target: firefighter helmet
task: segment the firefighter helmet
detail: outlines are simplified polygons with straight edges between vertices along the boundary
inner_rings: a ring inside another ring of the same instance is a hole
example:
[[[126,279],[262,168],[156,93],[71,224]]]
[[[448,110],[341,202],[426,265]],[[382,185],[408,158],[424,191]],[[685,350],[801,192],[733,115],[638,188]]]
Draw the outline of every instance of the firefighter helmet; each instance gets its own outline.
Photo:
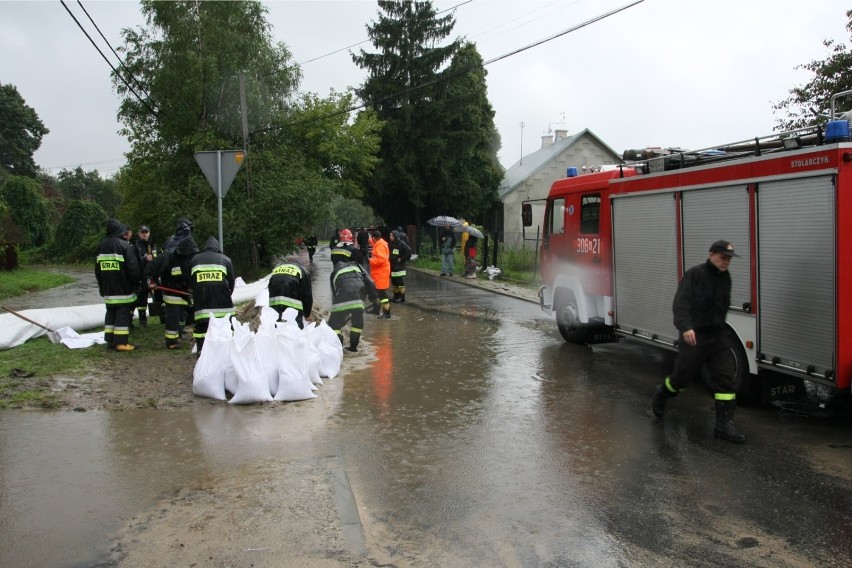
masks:
[[[342,242],[353,244],[353,237],[352,232],[348,229],[344,229],[340,231],[340,236],[339,240]]]

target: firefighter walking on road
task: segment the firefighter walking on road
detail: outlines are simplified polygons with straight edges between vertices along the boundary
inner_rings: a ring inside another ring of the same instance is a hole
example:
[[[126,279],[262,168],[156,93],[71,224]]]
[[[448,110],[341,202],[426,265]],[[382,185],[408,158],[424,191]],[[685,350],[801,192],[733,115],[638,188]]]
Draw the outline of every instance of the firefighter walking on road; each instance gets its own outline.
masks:
[[[678,342],[678,353],[671,375],[665,379],[664,384],[657,386],[652,401],[652,410],[656,417],[663,417],[667,400],[683,391],[706,363],[711,373],[710,386],[714,393],[716,418],[714,436],[733,443],[743,443],[747,438],[735,429],[732,420],[736,406],[736,363],[726,328],[725,319],[730,305],[732,280],[728,270],[732,257],[738,257],[732,244],[722,239],[711,244],[707,261],[686,271],[678,286],[673,305],[674,323],[681,336]]]
[[[190,285],[193,293],[194,315],[194,331],[193,336],[196,343],[196,356],[200,357],[209,323],[211,317],[221,318],[234,313],[234,306],[232,296],[235,284],[235,273],[230,258],[223,254],[218,240],[211,236],[206,242],[200,253],[191,258],[190,265]]]
[[[137,300],[137,292],[141,276],[141,269],[136,252],[132,245],[123,239],[124,229],[123,225],[115,219],[109,219],[106,228],[106,236],[99,244],[96,254],[95,274],[100,294],[104,299],[106,306],[104,325],[104,337],[108,348],[118,351],[132,351],[135,347],[128,342],[133,309]]]
[[[330,282],[333,299],[328,324],[336,333],[343,345],[342,329],[350,320],[349,345],[346,350],[357,352],[364,323],[364,300],[369,299],[375,304],[377,300],[375,288],[373,282],[358,262],[349,262],[339,264],[332,272],[330,276]]]
[[[393,303],[405,303],[405,288],[406,262],[411,258],[412,254],[411,249],[398,230],[395,230],[390,233],[389,249],[391,270],[391,283],[393,287]]]

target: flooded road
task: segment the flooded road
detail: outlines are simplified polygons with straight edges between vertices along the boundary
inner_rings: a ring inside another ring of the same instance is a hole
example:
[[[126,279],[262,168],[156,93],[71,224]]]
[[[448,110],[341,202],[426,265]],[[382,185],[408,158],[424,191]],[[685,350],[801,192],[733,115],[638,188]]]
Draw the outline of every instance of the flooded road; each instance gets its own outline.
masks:
[[[0,412],[0,556],[3,566],[84,566],[104,562],[113,544],[111,536],[135,517],[145,517],[159,500],[218,475],[238,475],[253,463],[313,461],[319,468],[337,462],[345,469],[357,507],[370,565],[423,566],[852,566],[852,430],[848,421],[790,415],[773,408],[739,409],[736,423],[750,438],[743,447],[712,438],[712,399],[699,387],[675,401],[664,423],[648,418],[648,401],[654,385],[670,368],[670,354],[625,342],[589,348],[567,345],[536,305],[465,286],[462,282],[409,272],[406,305],[392,305],[392,320],[366,319],[363,354],[346,357],[345,375],[325,382],[319,399],[307,402],[236,408],[199,399],[191,410],[102,412]],[[318,302],[328,306],[327,249],[315,256],[314,287]]]

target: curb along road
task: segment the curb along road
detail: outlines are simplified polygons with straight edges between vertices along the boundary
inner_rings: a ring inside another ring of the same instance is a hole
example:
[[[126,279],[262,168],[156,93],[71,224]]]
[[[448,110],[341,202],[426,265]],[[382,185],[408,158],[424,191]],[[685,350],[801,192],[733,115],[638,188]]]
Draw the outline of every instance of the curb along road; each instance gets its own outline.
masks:
[[[439,271],[418,267],[408,266],[407,269],[469,286],[475,287],[529,302],[539,305],[539,300],[537,294],[537,289],[530,289],[519,285],[506,282],[499,279],[491,280],[478,275],[476,279],[469,279],[462,277],[441,277]]]

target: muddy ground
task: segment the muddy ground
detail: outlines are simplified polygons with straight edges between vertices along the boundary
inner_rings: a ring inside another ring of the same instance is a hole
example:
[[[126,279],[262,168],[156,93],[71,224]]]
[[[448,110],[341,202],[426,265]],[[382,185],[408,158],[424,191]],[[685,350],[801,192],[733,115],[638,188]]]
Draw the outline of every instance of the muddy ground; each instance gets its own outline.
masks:
[[[118,411],[133,408],[155,408],[164,410],[185,407],[197,400],[192,391],[193,370],[197,360],[195,355],[191,353],[193,343],[191,339],[184,339],[178,354],[159,346],[151,348],[146,347],[132,353],[113,353],[94,370],[84,375],[61,375],[44,377],[24,370],[13,375],[17,384],[16,391],[49,389],[55,399],[50,402],[50,408],[80,411],[97,410]],[[238,309],[237,319],[250,324],[254,331],[259,323],[259,309],[251,303]],[[312,319],[317,322],[328,317],[327,311],[317,306],[312,313]],[[150,329],[154,333],[162,329],[161,325],[152,323]],[[192,337],[192,326],[185,329],[184,337]],[[105,349],[102,345],[87,349]],[[348,340],[347,330],[343,330],[344,338]]]

